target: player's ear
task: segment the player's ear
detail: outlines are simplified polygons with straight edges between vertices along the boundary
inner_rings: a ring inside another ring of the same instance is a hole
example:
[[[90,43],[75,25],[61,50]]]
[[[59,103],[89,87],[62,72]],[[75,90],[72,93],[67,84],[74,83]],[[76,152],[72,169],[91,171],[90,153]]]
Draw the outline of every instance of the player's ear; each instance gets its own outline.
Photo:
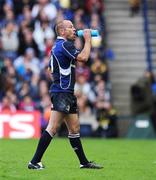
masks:
[[[60,30],[60,34],[63,35],[65,34],[65,29],[63,28],[61,29]]]

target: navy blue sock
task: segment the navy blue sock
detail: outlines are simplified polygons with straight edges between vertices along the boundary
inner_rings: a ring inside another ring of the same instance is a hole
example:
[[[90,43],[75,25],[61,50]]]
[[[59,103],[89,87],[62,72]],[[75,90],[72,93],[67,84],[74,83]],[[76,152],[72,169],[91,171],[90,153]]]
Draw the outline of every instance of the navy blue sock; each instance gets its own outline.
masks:
[[[70,143],[76,154],[80,162],[80,164],[82,164],[83,165],[88,163],[88,161],[84,153],[82,145],[80,139],[80,134],[69,134],[68,137],[70,141]]]
[[[34,156],[31,161],[34,165],[35,164],[41,161],[41,159],[43,155],[46,150],[52,139],[52,136],[45,130],[42,134],[41,138],[40,139],[35,153]]]

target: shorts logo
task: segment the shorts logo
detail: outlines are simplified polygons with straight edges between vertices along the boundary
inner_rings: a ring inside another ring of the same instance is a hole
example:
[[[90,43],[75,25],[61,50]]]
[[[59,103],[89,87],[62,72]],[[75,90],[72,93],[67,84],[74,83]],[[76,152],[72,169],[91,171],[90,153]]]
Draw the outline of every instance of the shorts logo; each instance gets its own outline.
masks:
[[[71,110],[70,109],[70,105],[67,105],[66,108],[67,111]]]

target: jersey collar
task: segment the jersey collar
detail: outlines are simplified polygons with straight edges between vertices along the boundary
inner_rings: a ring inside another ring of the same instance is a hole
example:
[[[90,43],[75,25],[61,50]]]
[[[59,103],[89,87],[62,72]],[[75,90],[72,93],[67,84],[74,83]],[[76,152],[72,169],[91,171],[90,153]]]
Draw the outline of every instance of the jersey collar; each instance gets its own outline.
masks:
[[[66,40],[66,39],[60,36],[57,36],[57,39],[60,40],[61,39]]]

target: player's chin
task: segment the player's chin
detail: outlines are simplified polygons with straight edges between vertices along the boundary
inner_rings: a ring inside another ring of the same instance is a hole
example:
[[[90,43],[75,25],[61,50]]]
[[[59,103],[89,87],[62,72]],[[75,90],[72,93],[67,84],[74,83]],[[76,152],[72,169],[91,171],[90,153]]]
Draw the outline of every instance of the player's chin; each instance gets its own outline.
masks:
[[[76,35],[75,33],[73,36],[73,40],[75,40],[77,36]]]
[[[70,36],[70,40],[74,41],[76,38],[76,36],[74,34],[71,38]]]

